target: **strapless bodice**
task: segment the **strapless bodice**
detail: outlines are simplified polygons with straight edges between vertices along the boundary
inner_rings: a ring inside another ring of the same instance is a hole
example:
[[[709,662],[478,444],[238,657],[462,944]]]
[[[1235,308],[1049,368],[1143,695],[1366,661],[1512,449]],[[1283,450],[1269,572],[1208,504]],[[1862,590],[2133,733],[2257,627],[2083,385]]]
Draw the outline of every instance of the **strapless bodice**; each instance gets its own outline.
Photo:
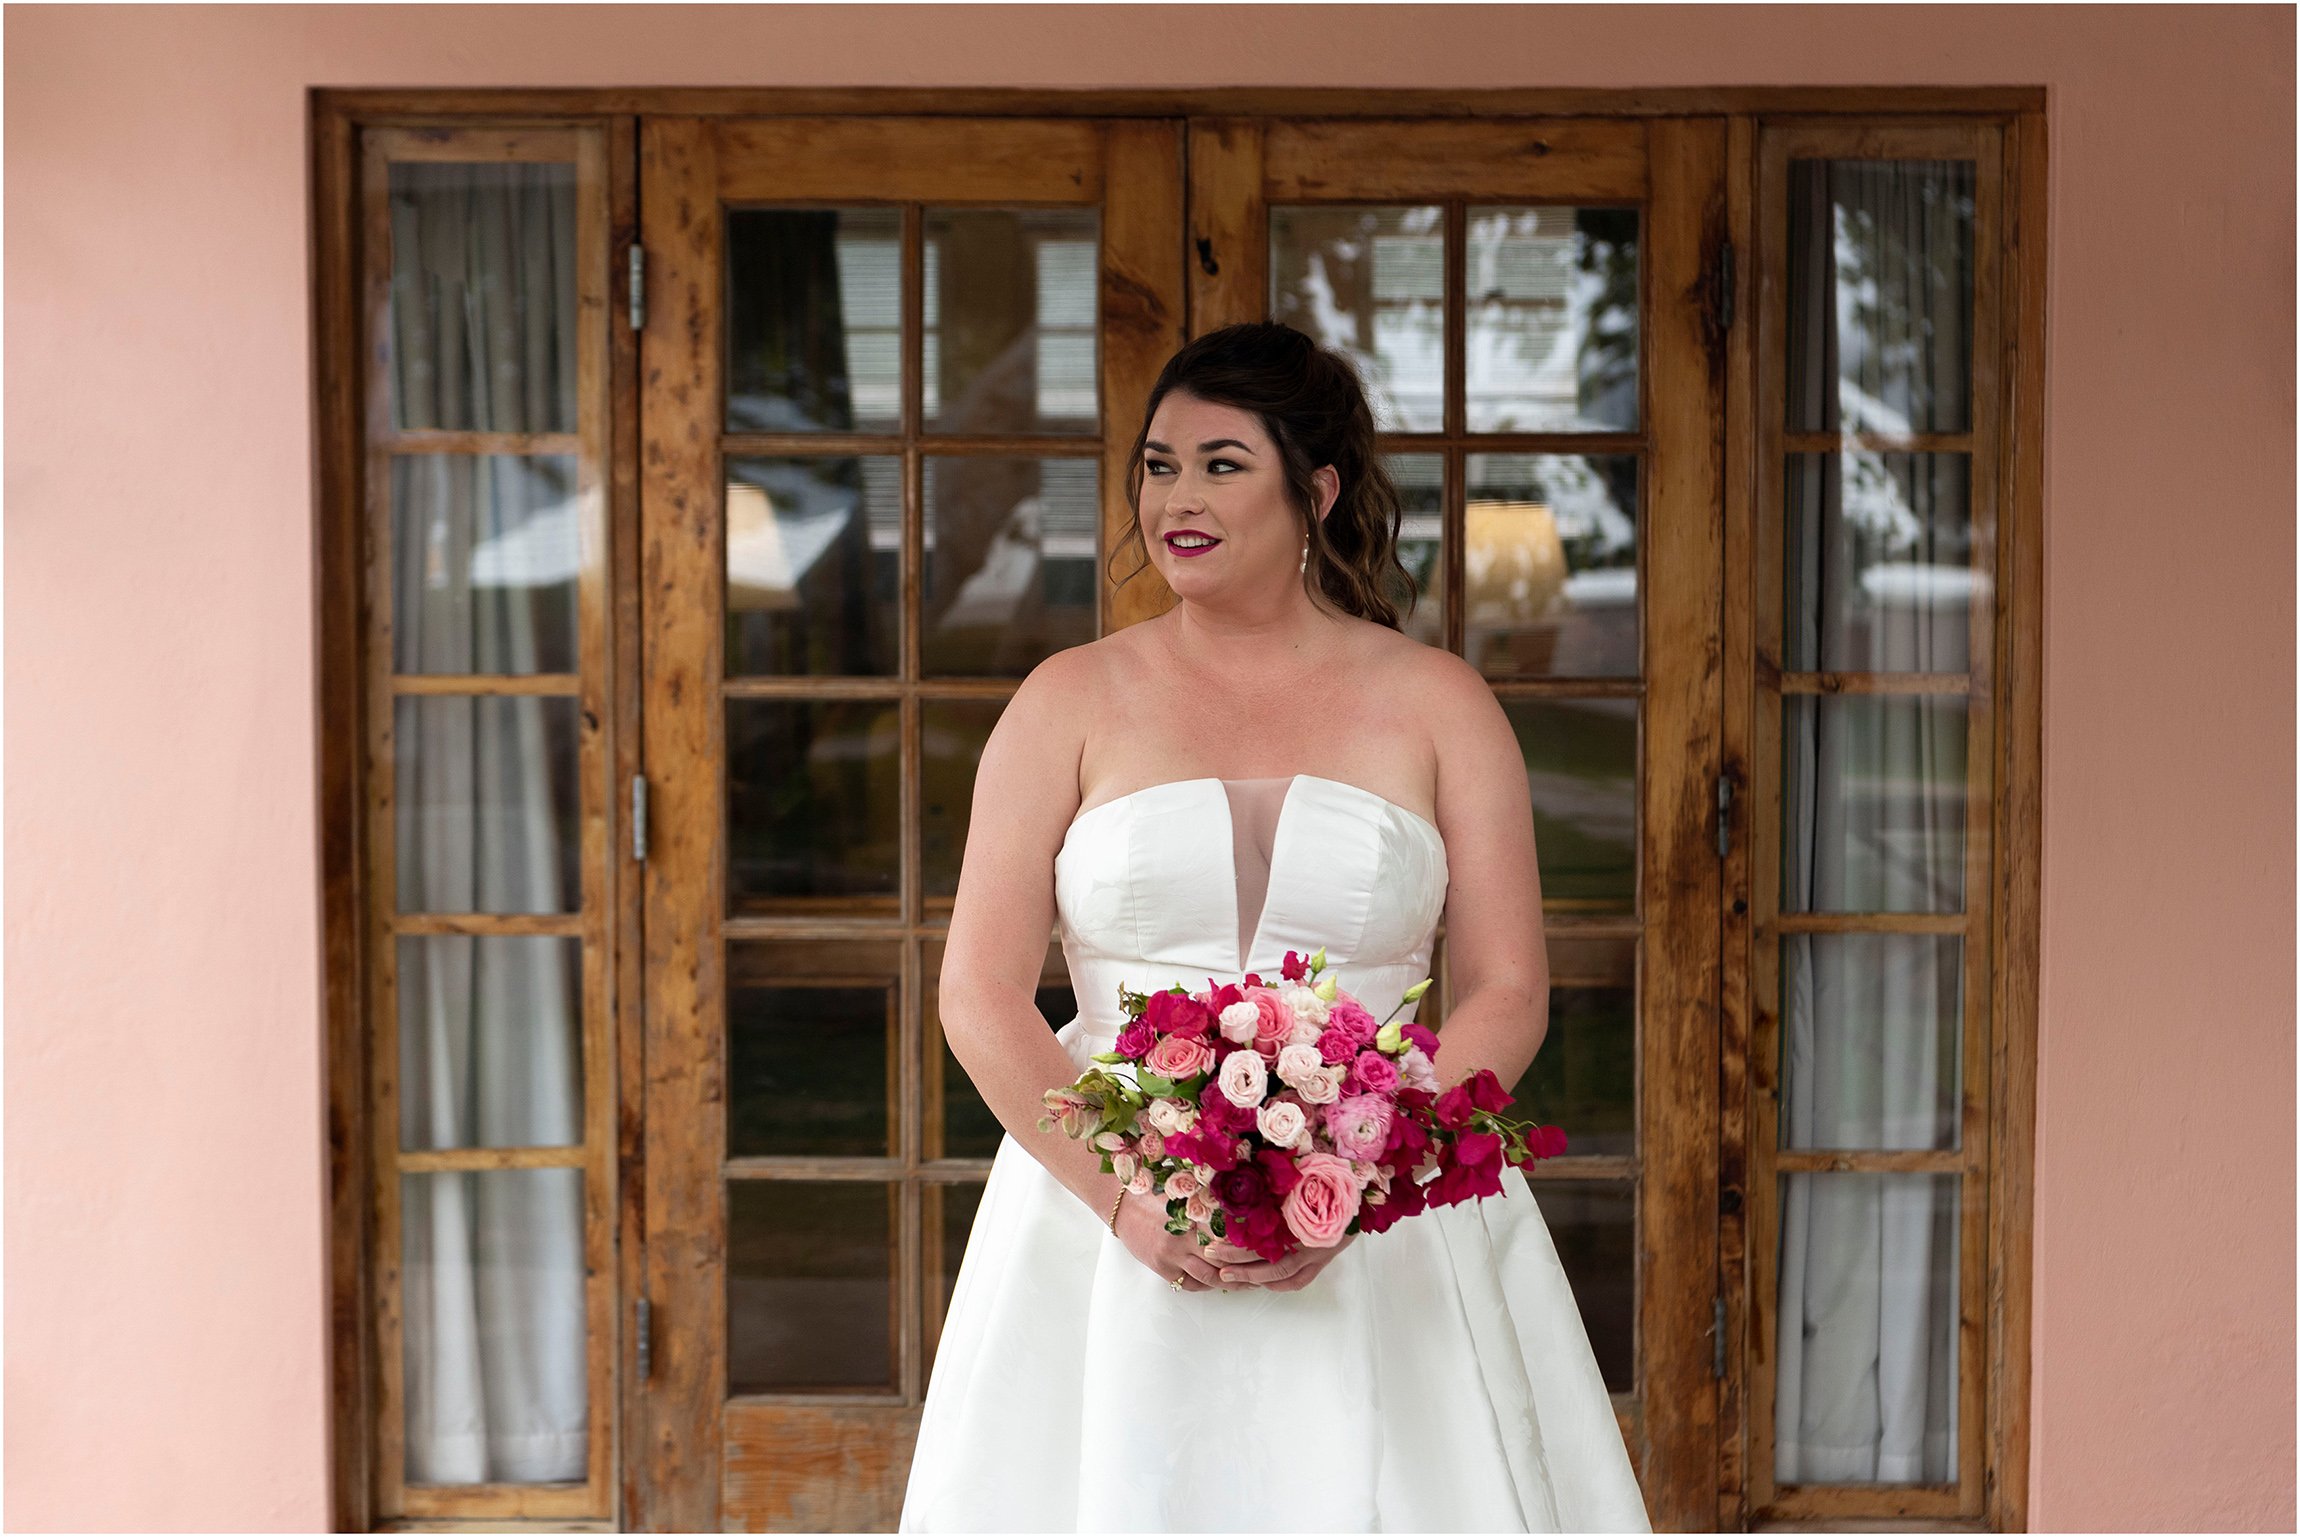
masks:
[[[1235,980],[1249,970],[1275,980],[1287,949],[1307,954],[1322,945],[1340,985],[1382,1018],[1427,971],[1449,880],[1440,831],[1421,816],[1355,784],[1298,774],[1285,782],[1268,835],[1267,885],[1258,904],[1240,887],[1238,857],[1259,847],[1258,832],[1235,821],[1232,791],[1247,814],[1270,803],[1251,792],[1263,782],[1205,777],[1153,785],[1089,807],[1074,819],[1055,858],[1056,895],[1062,941],[1080,1011],[1064,1037],[1108,1041],[1126,1021],[1117,1001],[1120,982],[1136,991]],[[1411,1004],[1396,1017],[1411,1020]]]

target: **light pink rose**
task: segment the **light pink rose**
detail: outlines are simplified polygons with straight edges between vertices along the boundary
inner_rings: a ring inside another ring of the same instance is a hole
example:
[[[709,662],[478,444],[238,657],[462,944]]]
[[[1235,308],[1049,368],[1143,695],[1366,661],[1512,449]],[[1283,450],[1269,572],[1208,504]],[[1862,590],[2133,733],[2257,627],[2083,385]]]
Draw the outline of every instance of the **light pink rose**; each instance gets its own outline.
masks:
[[[1309,1133],[1309,1120],[1299,1104],[1279,1099],[1262,1105],[1257,1114],[1258,1127],[1263,1137],[1274,1146],[1284,1148],[1294,1147],[1306,1141]]]
[[[1202,1187],[1186,1198],[1185,1217],[1195,1223],[1205,1222],[1215,1209],[1216,1203],[1210,1190]]]
[[[1130,1193],[1138,1195],[1151,1194],[1155,1188],[1155,1179],[1151,1170],[1146,1167],[1139,1167],[1134,1172],[1126,1187]]]
[[[1295,1025],[1286,1042],[1288,1046],[1301,1045],[1315,1045],[1322,1033],[1322,1027],[1307,1020],[1299,1020]]]
[[[1184,1198],[1194,1193],[1201,1188],[1201,1183],[1191,1168],[1186,1166],[1175,1170],[1166,1176],[1165,1192],[1169,1197]]]
[[[1159,1039],[1144,1059],[1144,1066],[1156,1075],[1178,1082],[1211,1067],[1214,1059],[1213,1049],[1201,1039],[1169,1035]]]
[[[1255,1040],[1262,1015],[1261,1010],[1251,999],[1242,999],[1223,1009],[1218,1017],[1218,1030],[1223,1037],[1240,1045],[1249,1045]]]
[[[1297,1045],[1285,1046],[1278,1054],[1274,1069],[1278,1077],[1290,1086],[1298,1086],[1306,1074],[1316,1072],[1324,1066],[1323,1059],[1315,1045]]]
[[[1153,1127],[1140,1133],[1138,1141],[1141,1156],[1148,1161],[1163,1158],[1165,1137],[1163,1133]]]
[[[1155,1130],[1169,1135],[1189,1131],[1195,1123],[1198,1112],[1195,1106],[1178,1099],[1160,1096],[1152,1099],[1144,1112],[1144,1117]]]
[[[1329,1064],[1306,1074],[1294,1086],[1304,1102],[1319,1105],[1330,1105],[1340,1098],[1340,1086],[1347,1069],[1341,1064]]]
[[[1258,1052],[1237,1051],[1223,1060],[1218,1079],[1223,1094],[1234,1104],[1247,1108],[1259,1107],[1269,1086],[1267,1068]]]
[[[1258,1015],[1251,1043],[1265,1059],[1274,1055],[1294,1029],[1295,1017],[1280,992],[1265,987],[1246,989],[1242,997],[1255,1005]]]
[[[1361,1189],[1348,1160],[1332,1154],[1312,1152],[1295,1161],[1300,1176],[1284,1198],[1280,1211],[1289,1228],[1305,1246],[1330,1247],[1339,1242],[1361,1207]]]

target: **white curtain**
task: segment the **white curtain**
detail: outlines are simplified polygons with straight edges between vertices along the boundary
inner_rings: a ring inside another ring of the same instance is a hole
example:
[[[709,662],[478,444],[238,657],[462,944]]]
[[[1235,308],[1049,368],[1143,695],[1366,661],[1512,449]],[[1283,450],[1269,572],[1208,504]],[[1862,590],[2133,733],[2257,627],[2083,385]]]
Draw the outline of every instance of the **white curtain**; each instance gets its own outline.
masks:
[[[1957,1178],[1937,1174],[1792,1174],[1783,1180],[1774,1476],[1782,1483],[1943,1482],[1956,1478]],[[1969,408],[1971,167],[1909,162],[1798,162],[1791,171],[1788,421],[1794,430],[1962,431]],[[1852,448],[1788,459],[1784,585],[1785,665],[1798,670],[1962,670],[1967,664],[1970,521],[1963,456],[1884,454]],[[1963,907],[1965,736],[1963,696],[1801,696],[1783,701],[1783,910],[1955,912]],[[1785,1148],[1948,1148],[1956,1146],[1962,957],[1954,935],[1787,935],[1781,949]]]
[[[582,1173],[574,1168],[406,1175],[401,1190],[406,1477],[421,1484],[582,1480],[587,1442]],[[392,347],[397,414],[404,427],[567,431],[573,427],[573,189],[566,166],[394,166]],[[572,671],[573,461],[566,458],[414,454],[393,463],[394,654],[399,671],[438,674]],[[398,908],[411,912],[564,913],[580,903],[574,844],[574,703],[564,697],[401,697],[395,713]],[[422,935],[398,944],[401,1146],[408,1149],[574,1145],[583,1139],[579,940]]]

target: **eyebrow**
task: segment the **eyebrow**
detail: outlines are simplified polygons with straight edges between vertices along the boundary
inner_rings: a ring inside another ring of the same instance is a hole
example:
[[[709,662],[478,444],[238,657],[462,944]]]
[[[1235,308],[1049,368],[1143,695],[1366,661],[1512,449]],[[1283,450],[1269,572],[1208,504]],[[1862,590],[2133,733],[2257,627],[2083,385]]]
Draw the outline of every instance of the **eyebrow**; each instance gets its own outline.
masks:
[[[1234,447],[1251,456],[1254,451],[1240,440],[1228,438],[1205,441],[1198,445],[1198,450],[1202,455],[1223,447]],[[1150,440],[1145,443],[1146,449],[1164,453],[1174,452],[1169,446],[1156,440]]]

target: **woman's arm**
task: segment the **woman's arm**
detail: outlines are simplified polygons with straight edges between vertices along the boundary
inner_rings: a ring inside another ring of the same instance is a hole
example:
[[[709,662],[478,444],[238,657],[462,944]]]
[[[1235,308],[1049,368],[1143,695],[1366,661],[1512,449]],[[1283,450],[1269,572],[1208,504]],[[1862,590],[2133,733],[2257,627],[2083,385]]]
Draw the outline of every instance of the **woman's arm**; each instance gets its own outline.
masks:
[[[1491,1069],[1505,1091],[1512,1089],[1529,1067],[1547,1030],[1549,978],[1531,803],[1522,752],[1507,716],[1482,677],[1462,658],[1436,650],[1423,662],[1430,672],[1423,689],[1438,755],[1437,822],[1447,848],[1449,879],[1445,924],[1450,987],[1435,1067],[1441,1084],[1451,1086],[1483,1067]]]
[[[1053,862],[1080,802],[1077,776],[1095,681],[1091,659],[1077,647],[1043,661],[1018,687],[985,745],[976,774],[970,821],[939,982],[941,1024],[949,1047],[1005,1130],[1100,1217],[1107,1217],[1122,1185],[1084,1140],[1037,1128],[1047,1090],[1072,1083],[1079,1073],[1034,1003],[1055,918]]]

